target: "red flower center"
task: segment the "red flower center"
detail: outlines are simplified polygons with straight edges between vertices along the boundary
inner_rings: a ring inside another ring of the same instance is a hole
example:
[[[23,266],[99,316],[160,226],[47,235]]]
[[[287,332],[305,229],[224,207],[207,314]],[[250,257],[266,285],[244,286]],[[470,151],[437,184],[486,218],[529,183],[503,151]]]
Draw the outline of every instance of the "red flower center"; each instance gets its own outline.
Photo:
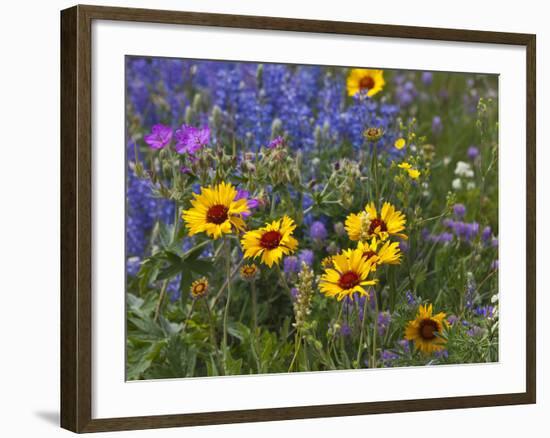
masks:
[[[207,222],[212,223],[219,225],[226,221],[228,218],[228,208],[223,205],[215,205],[210,207],[207,213]]]
[[[386,232],[387,231],[387,227],[386,223],[382,220],[378,218],[374,218],[371,222],[368,230],[369,234],[374,234],[377,228],[380,227],[380,231],[382,232]]]
[[[436,337],[435,332],[439,332],[439,328],[437,322],[431,319],[425,319],[421,321],[420,326],[420,334],[423,339],[427,340],[431,340],[435,338]]]
[[[360,278],[358,274],[352,271],[348,271],[340,276],[339,283],[338,281],[339,286],[343,289],[351,289],[356,286],[360,283]]]
[[[371,258],[377,255],[375,251],[370,250],[363,253],[363,258],[368,261]]]
[[[370,89],[374,88],[375,84],[375,83],[374,79],[370,76],[366,76],[362,78],[361,79],[359,84],[360,90],[367,89],[371,90]]]
[[[281,232],[273,230],[272,231],[268,231],[263,234],[260,240],[260,247],[267,249],[274,249],[278,247],[282,238]]]

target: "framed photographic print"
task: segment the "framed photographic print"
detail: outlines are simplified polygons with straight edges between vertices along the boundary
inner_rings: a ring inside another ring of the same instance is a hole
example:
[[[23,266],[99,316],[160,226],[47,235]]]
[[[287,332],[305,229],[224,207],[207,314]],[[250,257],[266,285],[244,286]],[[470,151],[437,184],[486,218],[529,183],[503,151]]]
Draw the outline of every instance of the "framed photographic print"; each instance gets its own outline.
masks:
[[[535,35],[88,6],[76,6],[61,12],[62,218],[61,425],[75,433],[535,403]]]

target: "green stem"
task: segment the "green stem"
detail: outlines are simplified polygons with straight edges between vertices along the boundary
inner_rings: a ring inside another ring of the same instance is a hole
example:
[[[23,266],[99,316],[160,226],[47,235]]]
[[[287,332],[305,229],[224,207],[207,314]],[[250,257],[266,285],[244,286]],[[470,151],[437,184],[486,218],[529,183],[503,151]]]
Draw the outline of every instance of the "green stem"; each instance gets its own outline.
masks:
[[[227,278],[214,298],[211,303],[211,308],[215,308],[214,307],[217,302],[221,297],[230,280],[232,280],[235,276],[244,262],[244,259],[240,261],[232,272],[229,278]]]
[[[188,322],[191,318],[196,303],[196,299],[193,299],[188,313],[183,323],[182,329],[182,333],[185,332],[186,327]]]
[[[258,345],[257,330],[258,326],[257,319],[257,295],[255,281],[256,280],[252,280],[250,284],[251,288],[251,298],[252,306],[251,304],[252,312],[252,351],[254,358],[256,362],[258,374],[262,372],[261,368],[261,364],[258,355]]]
[[[379,193],[378,182],[377,173],[378,161],[377,146],[377,142],[373,143],[372,151],[373,155],[371,165],[372,163],[372,172],[374,181],[375,191],[375,199],[379,200]]]
[[[214,349],[215,353],[216,363],[219,369],[224,372],[222,364],[220,359],[219,352],[215,330],[214,321],[212,313],[207,301],[203,299],[204,306],[206,307],[209,321],[210,331],[210,339]]]
[[[376,364],[377,332],[377,328],[379,312],[379,307],[378,298],[376,294],[376,292],[373,288],[373,293],[375,301],[375,314],[373,324],[373,329],[372,352],[372,363],[370,367],[372,368],[376,368]],[[365,319],[365,314],[364,317]]]
[[[153,320],[156,322],[159,318],[163,301],[166,294],[167,284],[168,286],[168,280],[164,280],[162,284],[161,289],[157,303],[155,309],[154,316]]]
[[[365,327],[365,322],[367,315],[367,308],[368,300],[366,297],[364,302],[363,309],[363,317],[361,323],[361,328],[359,344],[356,362],[357,362],[357,368],[361,368],[361,359],[363,348],[363,343]]]
[[[293,367],[299,353],[301,345],[301,337],[299,329],[296,333],[295,338],[295,349],[293,357],[289,367],[288,372],[292,372]]]
[[[255,282],[253,279],[250,284],[251,284],[251,290],[252,312],[252,316],[253,328],[254,332],[256,331],[257,327],[257,295]]]
[[[222,347],[223,351],[223,365],[224,371],[227,375],[227,351],[228,347],[227,342],[227,325],[231,294],[231,289],[230,285],[231,281],[231,272],[230,259],[231,255],[230,246],[230,240],[226,238],[225,243],[226,272],[227,280],[227,296],[224,313],[223,320],[223,343]]]
[[[281,271],[280,267],[277,263],[276,268],[277,270],[283,286],[288,293],[291,298],[292,298],[291,291],[289,287],[285,277],[283,271]]]

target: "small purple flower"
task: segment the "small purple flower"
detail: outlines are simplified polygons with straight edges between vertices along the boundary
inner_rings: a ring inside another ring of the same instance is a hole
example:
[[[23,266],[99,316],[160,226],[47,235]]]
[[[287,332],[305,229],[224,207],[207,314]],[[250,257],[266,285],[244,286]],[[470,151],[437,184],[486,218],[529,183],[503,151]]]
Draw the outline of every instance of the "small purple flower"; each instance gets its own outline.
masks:
[[[151,133],[144,136],[144,140],[151,148],[156,150],[164,148],[165,146],[169,144],[172,138],[173,132],[171,128],[167,126],[160,124],[156,124],[151,128]]]
[[[311,267],[313,264],[314,258],[314,254],[312,250],[308,249],[301,250],[298,256],[299,266],[301,268],[302,263],[307,263],[305,264]]]
[[[473,145],[468,148],[467,155],[470,160],[475,160],[479,155],[479,150],[475,145],[474,147]]]
[[[298,289],[294,287],[290,290],[292,300],[296,300],[296,299],[298,295]]]
[[[136,276],[141,266],[141,259],[138,257],[131,257],[127,259],[126,266],[126,271],[128,275],[132,276]]]
[[[491,246],[494,248],[498,248],[499,244],[498,237],[497,239],[496,237],[491,240]]]
[[[399,243],[399,247],[402,253],[407,253],[409,249],[409,245],[405,240],[401,240]]]
[[[454,228],[455,224],[455,223],[452,219],[448,218],[447,218],[443,220],[443,225],[446,227],[450,228]]]
[[[437,358],[442,359],[447,359],[448,357],[448,351],[445,349],[442,350],[434,352],[434,356]]]
[[[193,154],[208,144],[210,140],[210,129],[207,127],[203,128],[199,128],[191,126],[182,125],[182,127],[175,132],[176,143],[175,148],[178,153],[182,154],[184,153]]]
[[[403,349],[404,353],[408,353],[410,350],[410,343],[407,339],[403,339],[399,341],[398,340],[398,345]]]
[[[399,355],[396,353],[390,350],[382,350],[380,354],[380,360],[386,365],[391,365],[392,362],[398,359],[399,359]]]
[[[383,336],[388,328],[391,322],[391,314],[387,311],[379,312],[377,324],[378,328],[378,332],[380,336]]]
[[[484,227],[481,234],[481,238],[483,242],[489,242],[492,237],[492,231],[490,226],[485,226],[487,227]]]
[[[326,239],[328,234],[325,226],[323,222],[319,221],[316,221],[311,224],[310,229],[310,235],[313,240],[318,241],[322,241]]]
[[[416,297],[413,294],[410,290],[408,291],[406,291],[406,297],[408,305],[412,306],[416,305],[417,301]]]
[[[346,323],[342,323],[340,331],[340,334],[345,337],[350,336],[352,332],[350,326]]]
[[[467,334],[472,337],[478,337],[483,335],[483,333],[484,333],[482,328],[474,325],[467,331]]]
[[[273,149],[283,145],[284,143],[284,139],[280,136],[279,136],[270,141],[270,142],[267,147],[270,149]]]
[[[180,172],[187,175],[191,175],[193,173],[190,167],[183,166],[180,168]]]
[[[499,260],[497,259],[495,260],[491,263],[491,269],[496,271],[497,270],[499,269]]]
[[[250,210],[257,208],[259,206],[259,202],[257,199],[253,198],[249,198],[250,194],[247,190],[239,189],[235,198],[233,199],[236,201],[242,199],[246,199],[248,208]],[[242,213],[243,218],[244,217],[248,217],[252,213]]]
[[[453,234],[448,232],[442,232],[444,233],[431,235],[428,237],[431,242],[446,244],[452,242],[454,238]]]
[[[290,274],[299,272],[299,267],[298,258],[295,256],[288,256],[284,258],[283,265],[283,269],[286,274]]]
[[[453,211],[455,216],[459,218],[463,218],[465,216],[466,212],[466,208],[463,204],[459,203],[458,203],[453,206]]]
[[[495,308],[496,307],[489,305],[485,306],[479,306],[474,309],[474,313],[479,316],[481,316],[487,318],[494,318]]]
[[[448,321],[449,325],[453,325],[460,320],[458,318],[456,315],[451,315],[447,318],[447,323]]]
[[[429,86],[432,84],[433,80],[433,74],[430,72],[423,72],[421,76],[421,80],[424,85]]]
[[[434,116],[432,120],[432,132],[435,136],[439,136],[442,132],[443,130],[443,126],[442,121],[440,116]]]

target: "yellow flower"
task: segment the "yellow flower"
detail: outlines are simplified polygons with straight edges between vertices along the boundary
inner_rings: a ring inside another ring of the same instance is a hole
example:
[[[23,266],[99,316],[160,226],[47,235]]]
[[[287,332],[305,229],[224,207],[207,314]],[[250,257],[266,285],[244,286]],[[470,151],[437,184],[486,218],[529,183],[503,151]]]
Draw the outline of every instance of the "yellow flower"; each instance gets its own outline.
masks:
[[[413,169],[411,165],[407,162],[404,162],[400,164],[399,163],[398,167],[407,171],[409,175],[409,177],[413,179],[417,179],[420,176],[421,172],[416,169]]]
[[[413,179],[418,179],[419,175],[420,177],[421,172],[416,169],[409,169],[408,172],[410,178]]]
[[[254,280],[257,275],[259,271],[258,267],[254,264],[246,264],[240,268],[240,274],[242,279],[249,281]]]
[[[244,230],[245,224],[241,216],[250,212],[248,208],[246,199],[240,199],[236,200],[237,194],[237,190],[229,183],[223,182],[213,187],[201,187],[201,194],[193,194],[194,198],[191,202],[193,208],[183,211],[182,217],[188,227],[190,236],[198,233],[203,232],[214,239],[218,239],[224,234],[231,233],[233,227],[240,231]]]
[[[347,91],[349,96],[355,96],[359,91],[368,90],[367,95],[370,97],[376,94],[383,89],[385,82],[383,76],[383,70],[365,69],[355,68],[357,69],[351,69],[347,79]]]
[[[404,214],[400,211],[396,210],[394,206],[387,202],[383,204],[380,214],[378,214],[377,209],[372,202],[365,206],[365,210],[357,214],[352,213],[346,218],[345,227],[350,239],[354,241],[366,241],[373,237],[378,237],[381,241],[385,241],[390,235],[394,235],[403,239],[407,239],[406,235],[400,232],[405,229],[406,219]]]
[[[245,258],[255,258],[261,256],[261,262],[270,267],[274,264],[278,264],[283,255],[288,255],[293,253],[296,249],[298,245],[298,241],[292,236],[296,226],[293,220],[285,215],[282,219],[276,220],[259,229],[246,232],[241,241]]]
[[[369,293],[363,286],[374,285],[377,281],[368,279],[368,275],[372,272],[372,263],[364,259],[362,251],[356,249],[343,252],[332,257],[334,266],[331,268],[326,268],[320,279],[319,288],[321,292],[330,297],[336,297],[339,302],[347,296],[353,299],[353,294],[356,293],[369,297]]]
[[[199,298],[204,296],[207,294],[209,285],[208,280],[204,277],[201,278],[193,282],[190,289],[191,294],[193,298]]]
[[[363,136],[368,140],[372,142],[377,142],[383,136],[384,132],[382,128],[376,127],[369,127],[363,132]]]
[[[387,241],[380,246],[380,242],[375,236],[370,243],[364,243],[360,241],[358,244],[357,249],[361,251],[365,260],[370,261],[373,266],[373,270],[376,270],[376,267],[383,264],[400,264],[401,260],[401,254],[398,242],[393,242]]]
[[[327,268],[331,268],[334,266],[333,261],[333,257],[331,256],[326,256],[328,257],[324,257],[321,261],[321,266],[326,269]]]
[[[446,314],[442,312],[432,316],[432,303],[428,306],[420,305],[418,311],[416,318],[408,323],[405,330],[405,339],[414,341],[415,347],[424,353],[428,354],[445,349],[446,340],[437,335],[443,332],[444,325],[448,325],[445,319]]]
[[[400,138],[396,140],[394,144],[395,148],[396,148],[399,150],[401,150],[404,146],[405,148],[406,142],[404,138]]]

